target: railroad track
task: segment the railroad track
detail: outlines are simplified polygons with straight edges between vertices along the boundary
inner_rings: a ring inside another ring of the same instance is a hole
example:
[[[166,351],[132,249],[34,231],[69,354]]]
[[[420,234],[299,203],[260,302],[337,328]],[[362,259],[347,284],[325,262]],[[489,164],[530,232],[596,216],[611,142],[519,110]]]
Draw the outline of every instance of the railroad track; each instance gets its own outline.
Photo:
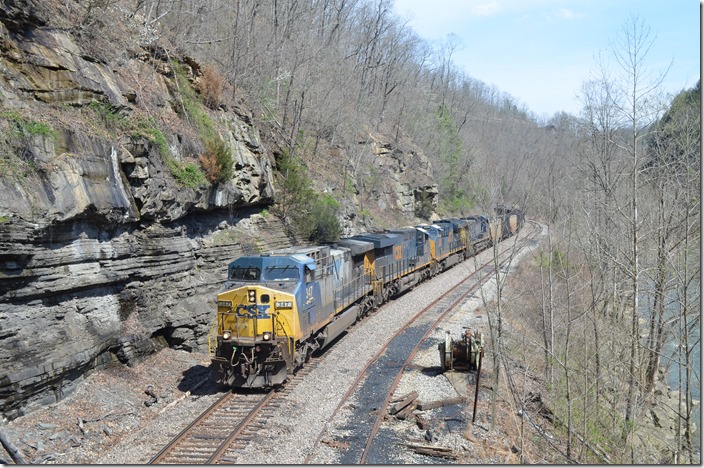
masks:
[[[493,257],[476,268],[462,281],[447,291],[411,318],[405,325],[389,338],[377,353],[366,365],[344,396],[320,433],[313,447],[307,456],[304,463],[310,463],[317,446],[326,434],[328,426],[343,406],[348,405],[355,394],[360,391],[360,384],[372,374],[377,382],[385,382],[389,387],[382,392],[372,392],[382,396],[373,401],[369,401],[369,394],[366,398],[369,408],[376,408],[373,423],[369,424],[369,419],[359,423],[365,427],[359,432],[367,432],[364,448],[357,447],[351,448],[342,462],[348,464],[364,464],[370,462],[369,454],[385,454],[388,450],[387,446],[379,447],[375,446],[375,441],[390,402],[405,370],[412,362],[420,348],[436,327],[478,290],[493,274],[495,265],[502,269],[511,263],[515,250],[510,248],[500,253],[497,262]],[[391,352],[392,345],[403,341],[416,343],[412,349],[397,349]],[[395,356],[405,355],[405,362],[400,366],[393,361]],[[378,460],[372,458],[370,463],[377,464],[388,463],[388,459],[382,457]],[[537,236],[535,232],[518,242],[525,244],[531,242],[531,236]],[[402,339],[403,335],[415,335],[410,338]],[[424,331],[423,335],[418,338],[419,330]],[[409,331],[413,327],[413,332]]]
[[[264,393],[239,393],[227,392],[218,400],[192,422],[166,446],[150,460],[148,464],[178,464],[182,465],[199,464],[230,464],[235,462],[239,453],[245,448],[259,430],[263,429],[280,403],[306,375],[316,367],[320,360],[314,357],[283,387]]]

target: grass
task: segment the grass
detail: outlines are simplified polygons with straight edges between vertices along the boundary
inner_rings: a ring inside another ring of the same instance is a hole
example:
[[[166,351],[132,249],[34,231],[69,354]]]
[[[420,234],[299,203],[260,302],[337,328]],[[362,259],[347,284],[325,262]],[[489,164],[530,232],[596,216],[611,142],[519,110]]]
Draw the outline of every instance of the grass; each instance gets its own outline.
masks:
[[[12,123],[13,125],[12,136],[19,137],[36,137],[38,136],[54,138],[59,134],[51,126],[43,122],[27,118],[23,116],[14,110],[8,110],[6,111],[0,112],[0,117]]]
[[[183,163],[167,156],[166,161],[167,166],[177,182],[184,186],[194,189],[203,186],[207,185],[206,177],[197,164],[193,163]]]
[[[113,107],[108,103],[93,100],[88,106],[88,108],[97,114],[107,127],[112,128],[124,128],[129,125],[127,119],[121,114],[115,111]]]

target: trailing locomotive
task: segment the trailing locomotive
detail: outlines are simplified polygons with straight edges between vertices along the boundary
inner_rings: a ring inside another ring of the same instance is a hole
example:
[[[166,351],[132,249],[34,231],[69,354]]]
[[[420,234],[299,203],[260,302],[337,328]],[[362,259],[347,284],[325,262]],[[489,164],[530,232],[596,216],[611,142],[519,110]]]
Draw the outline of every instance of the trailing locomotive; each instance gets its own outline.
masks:
[[[342,239],[331,245],[286,248],[259,255],[240,257],[229,264],[227,280],[217,298],[217,313],[208,338],[211,361],[219,382],[235,387],[264,388],[281,384],[308,360],[313,352],[328,345],[356,321],[391,298],[400,295],[419,283],[462,261],[501,239],[498,229],[504,226],[504,216],[516,216],[515,229],[509,221],[505,233],[514,234],[522,224],[522,212],[509,210],[510,214],[503,213],[493,220],[481,215],[441,220],[429,225],[410,226],[380,233],[366,233]]]

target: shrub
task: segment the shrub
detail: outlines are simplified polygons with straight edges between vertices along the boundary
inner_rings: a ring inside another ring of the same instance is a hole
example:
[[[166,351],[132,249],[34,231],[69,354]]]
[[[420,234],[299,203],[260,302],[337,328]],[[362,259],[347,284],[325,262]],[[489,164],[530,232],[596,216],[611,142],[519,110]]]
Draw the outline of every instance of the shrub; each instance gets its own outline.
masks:
[[[224,79],[214,67],[208,65],[204,67],[203,73],[197,85],[197,89],[201,95],[205,105],[212,109],[217,108],[221,101],[221,96],[223,87]]]
[[[232,177],[232,160],[230,148],[224,141],[218,139],[207,141],[205,145],[206,147],[205,153],[199,157],[199,161],[208,181],[213,184],[220,182],[224,182],[228,180]]]
[[[220,136],[212,120],[194,91],[181,64],[172,61],[172,66],[180,92],[183,105],[187,116],[196,128],[205,147],[205,152],[198,158],[207,179],[212,184],[229,180],[232,176],[232,166],[233,162],[230,149]],[[199,84],[199,90],[206,104],[210,102],[209,106],[216,106],[219,102],[223,79],[214,68],[207,66]]]
[[[433,200],[431,195],[425,192],[421,192],[416,194],[416,200],[414,214],[418,217],[422,219],[428,220],[434,211]]]
[[[283,151],[277,158],[277,179],[281,185],[279,193],[277,208],[284,219],[289,219],[298,234],[316,243],[333,241],[338,239],[341,231],[341,227],[337,218],[340,205],[331,195],[327,194],[320,195],[313,190],[306,168],[300,159],[292,155],[287,151]]]
[[[88,108],[97,114],[108,128],[122,128],[127,126],[127,119],[118,112],[117,113],[110,104],[93,100],[88,106]]]
[[[341,228],[337,215],[340,207],[339,203],[329,194],[324,194],[312,200],[310,216],[309,222],[312,228],[308,238],[313,242],[318,243],[332,242],[339,239]]]
[[[131,129],[133,136],[146,138],[156,145],[159,149],[160,154],[165,158],[169,158],[169,152],[168,143],[166,138],[162,131],[158,129],[153,118],[149,117],[150,118],[137,118],[131,120]]]

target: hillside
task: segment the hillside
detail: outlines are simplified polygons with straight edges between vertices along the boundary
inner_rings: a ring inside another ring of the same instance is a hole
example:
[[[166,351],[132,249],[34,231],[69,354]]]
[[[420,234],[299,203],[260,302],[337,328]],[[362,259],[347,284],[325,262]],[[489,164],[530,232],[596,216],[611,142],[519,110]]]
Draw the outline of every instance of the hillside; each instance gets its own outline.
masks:
[[[224,278],[226,263],[245,252],[268,250],[298,242],[277,218],[267,213],[278,196],[274,176],[278,157],[289,149],[274,122],[264,119],[225,85],[211,97],[207,87],[219,79],[208,67],[173,46],[140,45],[138,18],[120,14],[116,5],[111,5],[113,27],[87,30],[86,25],[72,22],[70,2],[4,2],[0,14],[0,55],[3,65],[0,81],[0,128],[2,155],[0,162],[0,320],[2,329],[0,401],[4,418],[12,418],[64,397],[91,371],[117,361],[131,365],[154,349],[157,337],[180,349],[203,351],[212,316],[215,293]],[[421,151],[410,143],[359,128],[360,138],[354,148],[360,157],[373,158],[384,187],[365,195],[366,213],[385,213],[385,223],[412,223],[417,195],[437,193],[430,176],[431,167]],[[319,145],[320,165],[310,167],[319,189],[337,193],[347,185],[338,177],[346,168],[338,146]],[[220,179],[204,171],[204,162],[219,150],[232,156],[232,173]],[[347,233],[359,229],[358,200],[352,191],[346,198]]]

